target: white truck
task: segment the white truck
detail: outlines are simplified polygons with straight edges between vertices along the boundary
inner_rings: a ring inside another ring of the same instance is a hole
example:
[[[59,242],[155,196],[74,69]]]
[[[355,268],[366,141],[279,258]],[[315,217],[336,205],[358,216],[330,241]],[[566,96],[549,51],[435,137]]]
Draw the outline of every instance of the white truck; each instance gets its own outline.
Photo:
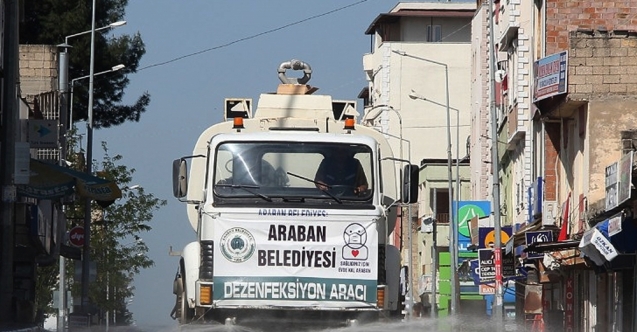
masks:
[[[281,64],[278,71],[281,82],[276,93],[261,94],[254,114],[234,110],[235,118],[210,126],[200,136],[191,155],[175,160],[173,164],[173,194],[187,205],[187,216],[198,238],[183,249],[173,288],[177,300],[171,316],[182,324],[219,322],[227,325],[266,326],[269,322],[286,326],[296,323],[307,326],[342,326],[400,316],[402,309],[400,278],[401,255],[392,238],[400,203],[414,203],[417,198],[417,167],[393,155],[388,141],[381,132],[355,123],[355,109],[332,100],[331,96],[311,94],[317,89],[306,84],[311,75],[311,67],[302,61],[292,60]],[[345,149],[361,164],[368,186],[359,192],[349,184],[319,185],[314,176],[322,160],[338,163],[343,161],[328,159],[334,149]],[[303,78],[291,78],[285,75],[288,69],[303,70]]]

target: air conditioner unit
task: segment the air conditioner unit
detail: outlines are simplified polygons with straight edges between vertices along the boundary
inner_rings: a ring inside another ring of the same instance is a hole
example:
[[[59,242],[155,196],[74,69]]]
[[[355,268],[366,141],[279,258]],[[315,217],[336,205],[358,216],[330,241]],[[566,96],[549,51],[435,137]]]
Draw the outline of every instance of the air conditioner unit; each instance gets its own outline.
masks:
[[[556,220],[558,216],[558,203],[555,201],[544,201],[542,208],[542,226],[556,226]]]

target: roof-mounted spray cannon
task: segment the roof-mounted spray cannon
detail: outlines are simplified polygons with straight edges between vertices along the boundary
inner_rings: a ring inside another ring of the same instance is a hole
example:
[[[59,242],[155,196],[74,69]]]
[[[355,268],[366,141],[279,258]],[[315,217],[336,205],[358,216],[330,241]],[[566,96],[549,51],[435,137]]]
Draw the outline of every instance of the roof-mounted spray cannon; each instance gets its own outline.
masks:
[[[306,84],[310,80],[311,76],[312,70],[309,64],[299,60],[294,59],[289,61],[281,63],[278,69],[278,76],[282,83],[279,86],[277,90],[277,94],[298,95],[311,94],[319,89]],[[300,78],[291,78],[286,76],[285,73],[287,69],[298,70],[303,70],[304,76]]]
[[[306,84],[310,80],[312,71],[310,65],[304,62],[299,60],[294,59],[283,63],[279,66],[278,71],[279,78],[283,84]],[[290,78],[284,75],[287,69],[298,70],[303,70],[304,76],[300,78]]]

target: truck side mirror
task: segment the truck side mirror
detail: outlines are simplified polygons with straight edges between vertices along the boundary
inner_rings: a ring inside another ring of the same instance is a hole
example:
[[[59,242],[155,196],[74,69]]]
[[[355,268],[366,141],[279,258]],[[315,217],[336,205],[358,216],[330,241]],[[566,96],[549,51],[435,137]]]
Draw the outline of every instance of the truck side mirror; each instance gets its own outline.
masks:
[[[176,198],[184,198],[187,194],[188,186],[187,167],[187,163],[185,159],[181,158],[173,161],[172,173],[173,181],[173,193]]]
[[[409,164],[404,167],[403,176],[402,201],[404,203],[413,203],[417,202],[418,196],[419,174],[419,168],[417,165]]]

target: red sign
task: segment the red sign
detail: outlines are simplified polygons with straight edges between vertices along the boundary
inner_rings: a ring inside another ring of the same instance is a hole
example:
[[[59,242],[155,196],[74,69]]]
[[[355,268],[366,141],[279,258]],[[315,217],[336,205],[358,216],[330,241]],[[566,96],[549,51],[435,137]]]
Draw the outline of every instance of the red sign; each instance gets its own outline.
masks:
[[[495,276],[496,286],[502,284],[502,261],[501,248],[496,247],[494,250]]]
[[[565,327],[564,331],[569,332],[574,331],[574,280],[570,275],[566,280],[565,289],[565,301],[566,305],[565,310]]]
[[[76,226],[71,229],[69,233],[69,240],[70,244],[76,247],[82,247],[84,244],[85,237],[84,228],[80,226]]]

